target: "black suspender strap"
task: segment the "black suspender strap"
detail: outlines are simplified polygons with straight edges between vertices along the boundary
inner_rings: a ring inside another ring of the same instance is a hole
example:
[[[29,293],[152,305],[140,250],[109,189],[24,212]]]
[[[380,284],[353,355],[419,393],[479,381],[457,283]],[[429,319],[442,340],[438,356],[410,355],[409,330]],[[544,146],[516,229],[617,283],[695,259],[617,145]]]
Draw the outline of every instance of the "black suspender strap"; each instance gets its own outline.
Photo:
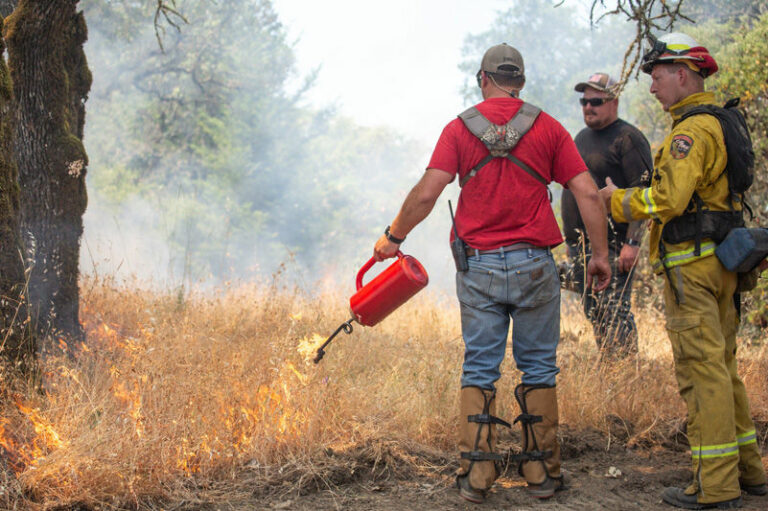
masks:
[[[547,190],[549,200],[550,204],[553,200],[553,196],[551,191],[546,180],[529,166],[517,158],[510,154],[506,154],[506,158],[513,162],[532,177],[540,182],[544,185]]]
[[[514,156],[509,154],[505,157],[514,163],[534,178],[546,186],[548,185],[548,182],[539,174],[535,171],[529,166]]]
[[[467,417],[468,422],[471,422],[487,424],[498,424],[506,427],[511,428],[510,424],[502,419],[492,415],[483,413],[485,414],[481,414],[469,415]]]
[[[467,181],[473,177],[479,170],[494,158],[490,153],[484,157],[479,163],[472,168],[470,172],[461,179],[459,184],[462,188]]]

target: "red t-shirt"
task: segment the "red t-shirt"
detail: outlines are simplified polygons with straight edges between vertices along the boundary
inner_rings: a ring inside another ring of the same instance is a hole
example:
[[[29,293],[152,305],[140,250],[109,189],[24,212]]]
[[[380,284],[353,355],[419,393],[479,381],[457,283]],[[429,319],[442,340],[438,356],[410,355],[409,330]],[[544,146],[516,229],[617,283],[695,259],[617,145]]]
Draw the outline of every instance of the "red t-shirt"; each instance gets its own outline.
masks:
[[[459,234],[469,246],[483,251],[520,242],[527,242],[540,247],[555,246],[563,241],[545,186],[506,158],[494,158],[478,171],[462,189],[456,211],[456,223]],[[569,134],[560,123],[542,111],[532,126],[510,153],[540,174],[549,182],[555,181],[564,186],[570,179],[588,170]],[[444,128],[427,168],[438,169],[462,178],[489,153],[483,143],[469,131],[458,117]],[[523,103],[519,98],[489,98],[475,106],[493,124],[504,124],[510,120]]]

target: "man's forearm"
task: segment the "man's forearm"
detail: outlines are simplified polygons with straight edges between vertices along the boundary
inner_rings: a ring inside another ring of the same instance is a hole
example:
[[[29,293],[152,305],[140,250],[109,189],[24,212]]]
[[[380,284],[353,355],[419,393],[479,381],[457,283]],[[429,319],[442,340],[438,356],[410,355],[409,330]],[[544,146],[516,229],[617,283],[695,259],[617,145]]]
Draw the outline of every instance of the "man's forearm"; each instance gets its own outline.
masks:
[[[637,220],[629,223],[626,236],[628,240],[633,240],[639,242],[642,238],[645,232],[647,225],[647,220]]]
[[[607,233],[607,215],[605,207],[595,188],[595,193],[587,193],[580,196],[576,196],[577,202],[587,233],[590,243],[593,255],[598,257],[607,256],[608,252]]]
[[[390,233],[394,236],[400,238],[404,238],[409,234],[412,229],[427,217],[433,208],[439,195],[436,196],[429,188],[422,179],[408,194],[399,212],[390,227]]]
[[[575,176],[567,183],[575,198],[592,248],[592,257],[607,258],[608,254],[607,231],[607,215],[604,201],[594,181],[588,172],[582,172]]]

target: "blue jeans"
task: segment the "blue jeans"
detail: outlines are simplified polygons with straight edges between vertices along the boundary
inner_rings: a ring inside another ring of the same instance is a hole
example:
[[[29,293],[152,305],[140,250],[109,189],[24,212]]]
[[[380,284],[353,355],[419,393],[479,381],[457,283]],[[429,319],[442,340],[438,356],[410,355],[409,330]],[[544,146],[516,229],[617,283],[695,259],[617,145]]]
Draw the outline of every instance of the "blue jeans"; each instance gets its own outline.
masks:
[[[513,323],[512,341],[513,354],[517,367],[522,373],[522,383],[529,385],[539,384],[554,385],[559,369],[556,364],[556,351],[560,333],[560,286],[556,266],[549,250],[537,248],[477,255],[469,258],[469,271],[457,274],[457,293],[460,305],[465,351],[461,387],[475,386],[485,389],[495,389],[494,383],[501,377],[500,366],[504,358],[511,316]]]

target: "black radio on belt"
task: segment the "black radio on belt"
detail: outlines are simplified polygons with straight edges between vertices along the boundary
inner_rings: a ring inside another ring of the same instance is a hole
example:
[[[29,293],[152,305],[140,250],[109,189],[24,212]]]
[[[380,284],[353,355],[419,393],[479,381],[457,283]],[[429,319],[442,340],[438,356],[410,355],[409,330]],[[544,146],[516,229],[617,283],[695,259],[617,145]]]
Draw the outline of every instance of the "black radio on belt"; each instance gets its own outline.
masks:
[[[454,239],[451,243],[451,249],[457,272],[465,272],[469,269],[466,248],[467,250],[467,246],[459,236],[456,227],[456,225],[453,213],[451,201],[449,199],[448,203],[454,232]]]

